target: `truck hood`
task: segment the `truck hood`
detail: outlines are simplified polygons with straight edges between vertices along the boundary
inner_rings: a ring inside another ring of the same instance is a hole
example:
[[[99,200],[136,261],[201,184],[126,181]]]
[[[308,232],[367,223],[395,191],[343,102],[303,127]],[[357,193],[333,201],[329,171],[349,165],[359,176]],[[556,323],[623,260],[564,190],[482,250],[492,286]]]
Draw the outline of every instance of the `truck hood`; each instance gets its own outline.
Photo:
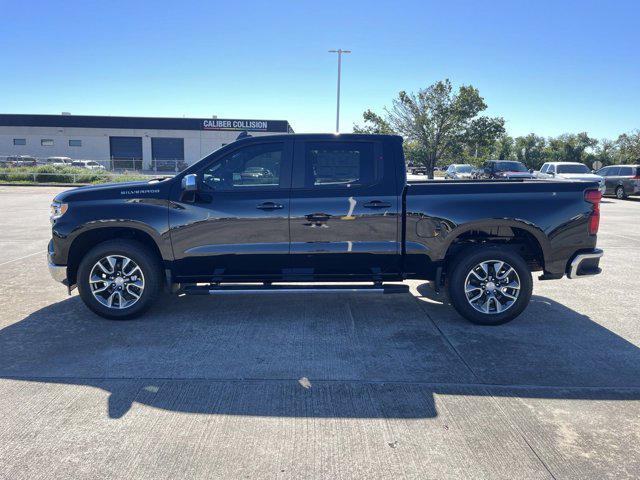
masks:
[[[54,201],[65,203],[76,201],[117,199],[152,198],[167,198],[172,182],[170,178],[161,180],[141,181],[103,184],[86,186],[76,188],[62,192],[55,197]]]

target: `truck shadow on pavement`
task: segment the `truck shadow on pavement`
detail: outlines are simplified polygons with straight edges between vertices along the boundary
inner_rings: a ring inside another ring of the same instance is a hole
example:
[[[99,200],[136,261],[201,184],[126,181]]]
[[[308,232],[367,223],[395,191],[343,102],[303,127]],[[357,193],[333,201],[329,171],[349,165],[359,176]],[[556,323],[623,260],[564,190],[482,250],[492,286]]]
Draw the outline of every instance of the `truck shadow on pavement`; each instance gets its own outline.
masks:
[[[461,320],[451,307],[414,295],[372,296],[358,294],[345,296],[298,295],[275,298],[269,296],[201,297],[167,297],[143,318],[125,322],[106,321],[88,312],[76,295],[39,310],[0,331],[0,378],[34,382],[90,386],[109,392],[107,411],[110,418],[121,418],[136,403],[167,410],[193,413],[265,416],[379,418],[427,418],[437,416],[435,398],[439,395],[457,395],[477,397],[504,396],[527,398],[616,399],[640,399],[640,349],[588,317],[542,296],[534,296],[528,309],[515,321],[499,327],[478,327]]]

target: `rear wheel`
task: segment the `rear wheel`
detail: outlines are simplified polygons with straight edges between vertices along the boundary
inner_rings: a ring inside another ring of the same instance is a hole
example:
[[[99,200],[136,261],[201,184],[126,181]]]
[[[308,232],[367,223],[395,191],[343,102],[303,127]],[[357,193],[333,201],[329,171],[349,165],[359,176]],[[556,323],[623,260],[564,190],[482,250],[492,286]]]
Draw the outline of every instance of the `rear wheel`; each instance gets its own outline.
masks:
[[[106,318],[120,320],[130,319],[139,316],[151,306],[161,288],[161,268],[159,259],[143,245],[134,241],[116,239],[99,244],[89,251],[82,260],[78,270],[77,283],[80,296],[89,309],[101,316]]]
[[[449,279],[449,293],[453,306],[463,317],[474,323],[484,325],[499,325],[510,321],[517,317],[528,305],[532,291],[532,279],[528,266],[518,254],[493,246],[488,246],[462,253],[456,260]]]
[[[619,199],[625,199],[627,196],[622,186],[618,186],[615,191],[616,197]]]

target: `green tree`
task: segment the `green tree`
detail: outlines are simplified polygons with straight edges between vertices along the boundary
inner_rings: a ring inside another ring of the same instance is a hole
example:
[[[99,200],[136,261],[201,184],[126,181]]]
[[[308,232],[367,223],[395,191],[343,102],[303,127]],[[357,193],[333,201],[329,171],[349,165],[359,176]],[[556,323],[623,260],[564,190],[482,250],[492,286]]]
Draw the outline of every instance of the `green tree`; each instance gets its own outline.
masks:
[[[505,121],[500,117],[493,118],[481,116],[472,121],[464,137],[464,139],[467,149],[467,156],[472,157],[476,159],[489,156],[498,138],[505,133],[504,125]]]
[[[461,145],[468,144],[471,133],[474,129],[479,130],[484,123],[495,127],[502,119],[479,120],[478,114],[488,107],[476,88],[462,85],[455,93],[450,81],[445,79],[415,93],[399,92],[398,97],[393,100],[391,108],[385,108],[385,117],[368,110],[363,114],[364,126],[354,126],[354,132],[377,133],[389,133],[394,132],[403,136],[407,142],[415,142],[424,156],[424,161],[429,177],[433,179],[433,169],[439,159],[445,158],[453,152],[459,150]]]
[[[500,160],[509,160],[515,158],[515,143],[514,138],[506,134],[502,134],[496,139],[492,146],[492,152],[491,156]]]
[[[406,141],[403,145],[404,152],[405,156],[405,160],[407,163],[420,165],[421,164],[426,164],[428,153],[420,143],[415,141]]]
[[[605,165],[609,165],[617,162],[618,160],[619,154],[616,142],[609,139],[601,139],[591,154],[587,154],[584,158],[586,164],[591,167],[594,161],[598,161]]]
[[[618,160],[622,163],[640,163],[640,130],[636,130],[631,132],[622,134],[616,139],[615,144],[618,156]]]
[[[597,146],[599,140],[589,137],[585,131],[577,134],[564,134],[554,138],[549,139],[546,150],[546,154],[550,161],[584,162],[587,150],[592,149]]]
[[[516,158],[523,163],[529,168],[535,169],[539,169],[541,166],[547,159],[545,155],[546,145],[546,141],[544,137],[538,136],[531,132],[530,134],[516,138],[514,143],[515,147]]]
[[[379,115],[367,109],[363,114],[363,117],[365,124],[361,126],[357,125],[353,125],[353,133],[372,134],[397,134],[386,120]]]

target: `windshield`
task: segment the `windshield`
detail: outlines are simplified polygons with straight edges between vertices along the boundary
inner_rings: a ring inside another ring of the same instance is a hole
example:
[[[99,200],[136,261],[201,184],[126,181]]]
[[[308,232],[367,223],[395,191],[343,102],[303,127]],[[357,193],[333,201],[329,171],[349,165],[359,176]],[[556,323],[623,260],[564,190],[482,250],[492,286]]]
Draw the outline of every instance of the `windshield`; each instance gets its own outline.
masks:
[[[512,162],[496,162],[495,167],[496,171],[501,171],[522,172],[526,172],[528,171],[524,164],[514,161]]]
[[[455,168],[455,169],[457,172],[464,173],[470,173],[472,170],[472,166],[470,165],[460,165]]]
[[[557,172],[561,174],[571,173],[580,174],[586,173],[590,173],[590,171],[586,165],[582,164],[571,164],[569,165],[557,165]]]

